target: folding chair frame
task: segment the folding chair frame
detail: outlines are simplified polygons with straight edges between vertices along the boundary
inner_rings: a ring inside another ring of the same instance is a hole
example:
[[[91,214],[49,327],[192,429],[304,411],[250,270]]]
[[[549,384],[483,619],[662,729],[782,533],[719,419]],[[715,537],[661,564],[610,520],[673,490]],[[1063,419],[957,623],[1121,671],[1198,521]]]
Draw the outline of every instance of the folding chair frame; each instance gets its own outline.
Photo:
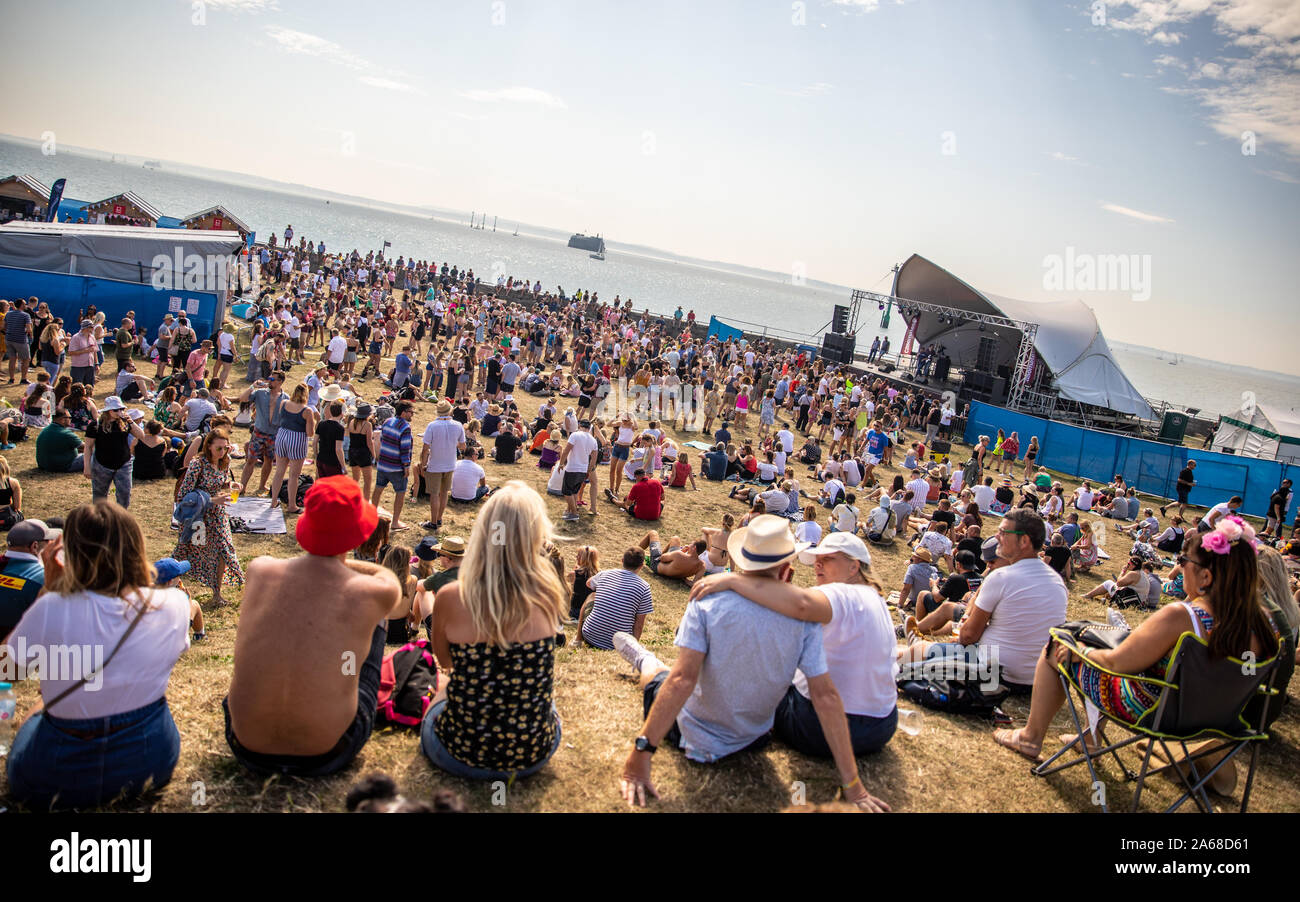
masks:
[[[1164,717],[1169,693],[1180,689],[1178,684],[1154,678],[1116,673],[1091,665],[1107,675],[1125,677],[1161,689],[1150,725],[1132,724],[1108,718],[1134,735],[1090,752],[1085,741],[1085,727],[1075,697],[1088,700],[1083,690],[1069,674],[1067,666],[1058,664],[1057,669],[1076,730],[1075,738],[1030,772],[1036,776],[1048,776],[1085,762],[1094,785],[1101,782],[1094,762],[1108,754],[1113,757],[1128,781],[1136,781],[1131,811],[1138,812],[1146,778],[1174,768],[1185,791],[1164,813],[1174,812],[1191,798],[1205,814],[1215,811],[1204,788],[1219,770],[1231,762],[1247,745],[1251,746],[1250,762],[1239,811],[1247,812],[1261,741],[1270,738],[1263,728],[1268,706],[1263,706],[1258,727],[1252,727],[1242,715],[1247,702],[1237,716],[1246,731],[1234,735],[1215,728],[1202,729],[1191,735],[1180,736],[1160,732],[1159,727]],[[1202,776],[1194,760],[1223,752],[1225,744],[1216,744],[1191,754],[1187,743],[1206,737],[1223,739],[1232,749]],[[1118,751],[1145,738],[1149,740],[1139,773],[1135,773],[1119,758]],[[1261,680],[1254,693],[1269,696],[1278,693],[1273,687],[1276,657],[1255,665]],[[1176,761],[1169,748],[1170,742],[1176,743],[1184,754],[1181,760],[1152,769],[1149,761],[1158,742],[1168,762]],[[1070,633],[1053,628],[1051,636],[1080,656],[1083,650]],[[1189,631],[1181,636],[1171,655],[1171,662],[1178,662],[1185,641],[1207,643]],[[1079,748],[1079,756],[1060,764],[1054,763],[1074,747]],[[1107,813],[1110,809],[1103,795],[1102,810]],[[1236,663],[1245,664],[1234,658],[1228,658]],[[1190,769],[1190,774],[1184,772],[1184,765]]]

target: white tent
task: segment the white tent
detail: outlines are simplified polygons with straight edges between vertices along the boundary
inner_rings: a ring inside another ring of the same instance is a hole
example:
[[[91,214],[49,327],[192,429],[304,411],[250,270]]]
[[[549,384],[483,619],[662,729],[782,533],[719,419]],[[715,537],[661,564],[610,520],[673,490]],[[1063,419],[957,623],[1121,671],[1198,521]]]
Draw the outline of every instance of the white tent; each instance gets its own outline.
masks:
[[[1300,421],[1294,413],[1285,413],[1258,403],[1249,418],[1243,410],[1223,416],[1219,427],[1215,434],[1211,450],[1265,459],[1300,464]]]
[[[1034,345],[1039,360],[1047,369],[1051,381],[1044,381],[1067,399],[1153,420],[1155,413],[1137,389],[1128,380],[1113,357],[1091,309],[1081,301],[1039,302],[1021,301],[979,291],[927,259],[914,254],[899,268],[892,293],[898,298],[1039,324]],[[1013,370],[1021,332],[1011,327],[988,325],[982,329],[970,321],[942,321],[936,313],[922,313],[914,336],[921,345],[942,344],[955,364],[967,370],[975,369],[983,339],[996,339],[995,358],[987,363],[992,372],[1002,365]]]

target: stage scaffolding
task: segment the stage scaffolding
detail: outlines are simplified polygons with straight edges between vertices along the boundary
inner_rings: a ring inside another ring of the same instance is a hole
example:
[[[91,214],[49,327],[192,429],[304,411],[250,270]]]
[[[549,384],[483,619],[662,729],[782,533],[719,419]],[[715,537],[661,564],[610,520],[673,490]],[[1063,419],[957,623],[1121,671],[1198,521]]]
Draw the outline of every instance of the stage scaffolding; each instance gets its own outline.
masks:
[[[909,323],[922,313],[929,313],[960,321],[1010,328],[1019,331],[1021,336],[1008,393],[1007,408],[1014,410],[1031,408],[1041,409],[1045,401],[1043,393],[1030,391],[1028,384],[1035,355],[1035,341],[1038,328],[1038,323],[1014,320],[999,315],[969,311],[958,308],[916,301],[871,291],[854,290],[851,295],[850,325],[855,331],[863,301],[869,301],[879,304],[892,303]]]

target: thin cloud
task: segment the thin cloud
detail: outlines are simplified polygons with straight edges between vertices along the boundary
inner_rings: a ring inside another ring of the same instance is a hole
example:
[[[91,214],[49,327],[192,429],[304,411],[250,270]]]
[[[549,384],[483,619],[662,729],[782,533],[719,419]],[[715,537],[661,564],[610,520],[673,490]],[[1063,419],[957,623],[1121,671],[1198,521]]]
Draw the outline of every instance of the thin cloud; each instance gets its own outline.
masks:
[[[250,13],[255,14],[268,11],[281,11],[277,0],[204,0],[204,6],[236,13]],[[186,6],[192,5],[190,0],[184,0]]]
[[[1287,184],[1300,185],[1300,177],[1284,172],[1277,170],[1255,170],[1265,176]]]
[[[1164,88],[1167,92],[1193,98],[1204,108],[1209,126],[1220,136],[1240,141],[1246,131],[1256,135],[1260,146],[1300,160],[1300,10],[1292,0],[1111,0],[1107,23],[1115,29],[1139,34],[1149,43],[1171,48],[1181,44],[1186,26],[1207,24],[1223,44],[1214,59],[1184,59],[1167,52],[1155,57],[1154,64],[1163,70],[1181,69],[1186,83]]]
[[[490,90],[479,89],[462,92],[461,97],[480,103],[516,103],[537,105],[548,108],[565,109],[566,105],[561,99],[541,89],[522,86],[514,86]]]
[[[881,0],[832,0],[832,5],[856,10],[862,13],[871,13],[877,11],[881,5]],[[894,5],[903,5],[907,0],[895,0]]]
[[[1172,223],[1175,221],[1169,218],[1136,210],[1115,204],[1104,202],[1100,205],[1102,209],[1144,222],[1161,223]]]
[[[264,28],[265,33],[285,51],[291,53],[318,57],[332,63],[357,70],[368,70],[376,68],[366,60],[344,49],[341,45],[320,36],[279,26],[269,25]]]
[[[386,90],[403,93],[419,93],[415,87],[410,84],[381,77],[368,75],[358,78],[361,83],[374,87]]]
[[[822,82],[818,82],[801,88],[793,89],[783,89],[778,92],[786,96],[802,97],[821,96],[826,94],[835,87],[831,84]]]
[[[1061,162],[1075,164],[1081,162],[1079,158],[1067,154],[1061,151],[1055,151],[1051,152],[1047,152],[1046,156],[1056,161]]]

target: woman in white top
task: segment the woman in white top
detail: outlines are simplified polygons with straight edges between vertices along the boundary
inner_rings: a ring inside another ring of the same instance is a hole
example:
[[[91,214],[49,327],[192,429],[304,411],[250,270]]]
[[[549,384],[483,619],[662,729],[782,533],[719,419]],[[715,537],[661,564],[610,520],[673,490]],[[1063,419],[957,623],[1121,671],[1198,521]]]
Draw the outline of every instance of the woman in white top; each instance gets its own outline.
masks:
[[[897,690],[893,674],[896,637],[890,614],[871,566],[869,549],[859,537],[839,531],[799,555],[800,562],[815,567],[816,588],[807,588],[735,572],[707,576],[694,583],[691,600],[730,589],[765,607],[794,619],[823,624],[823,643],[829,673],[843,701],[855,756],[880,750],[894,734],[897,723]],[[778,737],[802,753],[827,759],[832,755],[809,695],[805,675],[796,671],[794,682],[777,708],[774,727]]]
[[[217,336],[217,350],[219,363],[216,370],[217,376],[217,388],[222,390],[226,387],[235,357],[235,344],[234,325],[227,322]]]
[[[45,709],[27,719],[18,733],[8,757],[8,795],[32,808],[97,806],[121,796],[129,797],[168,784],[179,756],[180,738],[164,695],[173,666],[189,645],[188,627],[197,607],[182,589],[153,589],[157,573],[146,557],[143,532],[129,512],[115,504],[103,501],[79,506],[68,514],[62,537],[52,532],[40,543],[46,590],[25,613],[7,641],[6,655],[24,648],[22,665],[30,665],[43,649],[94,649],[84,655],[47,655],[39,685]]]

